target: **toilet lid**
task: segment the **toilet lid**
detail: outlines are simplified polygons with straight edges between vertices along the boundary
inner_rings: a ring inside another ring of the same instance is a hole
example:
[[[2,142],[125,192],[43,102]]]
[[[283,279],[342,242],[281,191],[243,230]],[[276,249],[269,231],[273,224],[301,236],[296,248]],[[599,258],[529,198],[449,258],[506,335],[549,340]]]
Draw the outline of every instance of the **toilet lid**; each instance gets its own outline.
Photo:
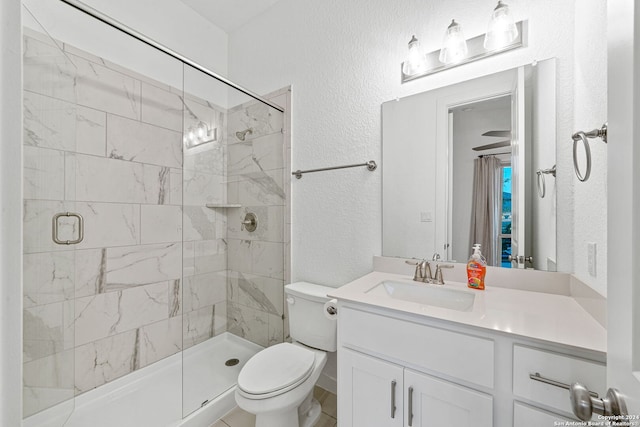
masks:
[[[238,378],[238,387],[247,394],[257,395],[272,394],[278,390],[289,389],[294,387],[301,383],[310,376],[314,366],[315,354],[310,350],[288,343],[283,343],[268,348],[259,352],[248,361],[242,369]]]

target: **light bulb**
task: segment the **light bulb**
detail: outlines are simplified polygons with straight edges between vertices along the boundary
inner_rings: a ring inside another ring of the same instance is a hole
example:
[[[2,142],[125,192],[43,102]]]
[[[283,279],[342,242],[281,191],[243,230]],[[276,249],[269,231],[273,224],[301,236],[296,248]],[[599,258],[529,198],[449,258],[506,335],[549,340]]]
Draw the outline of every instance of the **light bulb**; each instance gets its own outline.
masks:
[[[196,134],[197,132],[197,138],[202,141],[204,141],[207,134],[206,124],[202,122],[200,122],[197,127]]]
[[[409,50],[407,58],[402,65],[402,71],[404,75],[408,76],[412,76],[423,72],[426,70],[426,66],[425,57],[421,51],[420,47],[420,43],[414,35],[408,44],[408,50]]]
[[[499,49],[508,45],[515,40],[518,35],[518,31],[510,12],[509,7],[501,1],[498,1],[498,3],[492,14],[484,41],[484,46],[488,51]]]
[[[447,64],[456,63],[464,59],[468,53],[468,48],[461,26],[453,20],[447,29],[443,41],[443,46],[440,52],[439,59],[442,63]]]

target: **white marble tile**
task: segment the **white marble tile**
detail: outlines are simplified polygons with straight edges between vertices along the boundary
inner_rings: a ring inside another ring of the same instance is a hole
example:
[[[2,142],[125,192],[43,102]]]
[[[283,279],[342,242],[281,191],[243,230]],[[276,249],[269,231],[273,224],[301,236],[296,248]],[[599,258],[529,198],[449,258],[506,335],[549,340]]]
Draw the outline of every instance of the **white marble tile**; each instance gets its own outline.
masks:
[[[84,218],[84,223],[85,233],[83,242],[75,246],[75,249],[82,249],[128,245],[139,243],[139,229],[140,209],[139,205],[120,204],[112,203],[83,203],[77,202],[76,209]]]
[[[74,211],[74,204],[54,201],[25,200],[23,206],[23,253],[44,252],[62,250],[70,250],[70,248],[56,245],[52,240],[51,235],[52,219],[54,215],[59,212]],[[63,227],[61,233],[68,233],[67,227]],[[59,222],[64,224],[64,219]]]
[[[23,284],[24,306],[29,307],[63,301],[74,297],[75,267],[75,257],[73,252],[69,251],[67,252],[48,252],[23,255]]]
[[[283,285],[282,280],[233,271],[229,271],[229,275],[228,300],[238,304],[278,316],[283,314]]]
[[[169,282],[163,282],[114,292],[109,292],[93,296],[75,299],[75,342],[76,346],[99,340],[106,337],[141,327],[148,324],[168,318],[168,290]]]
[[[243,205],[247,206],[266,205],[285,205],[285,195],[283,187],[283,174],[282,170],[274,170],[266,172],[259,172],[243,174],[238,176],[238,202]]]
[[[106,282],[106,248],[100,249],[91,249],[75,251],[75,298],[93,295],[105,292]]]
[[[64,156],[64,152],[60,151],[35,147],[25,146],[23,149],[23,183],[24,199],[30,199],[53,200],[64,200],[64,175],[65,169]]]
[[[23,366],[23,385],[31,387],[43,387],[69,389],[73,389],[73,367],[74,363],[73,356],[73,349],[64,351],[34,360],[25,362]]]
[[[236,137],[235,133],[249,128],[252,129],[252,135],[247,135],[247,139],[254,139],[258,137],[275,133],[280,133],[284,122],[284,114],[266,105],[256,101],[231,109],[228,116],[229,143],[240,141]]]
[[[227,269],[227,244],[224,239],[219,239],[215,240],[206,240],[194,242],[195,248],[195,257],[194,261],[195,273],[198,274],[223,271]]]
[[[227,151],[228,149],[228,174],[231,176],[236,176],[245,173],[259,172],[260,169],[256,160],[253,156],[253,145],[251,140],[246,142],[241,142],[229,145]]]
[[[141,115],[140,98],[141,85],[139,81],[122,73],[117,72],[99,64],[68,53],[77,67],[76,74],[76,100],[78,104],[121,116],[139,120]]]
[[[101,156],[105,156],[106,150],[106,113],[53,98],[26,91],[24,91],[24,145],[70,151]]]
[[[182,274],[184,278],[195,275],[196,274],[195,267],[195,242],[187,241],[183,243],[182,254]]]
[[[182,198],[183,191],[183,175],[181,169],[170,168],[170,177],[169,194],[168,203],[174,205],[182,205],[183,196]]]
[[[253,273],[264,276],[280,279],[284,278],[284,243],[278,243],[254,241],[251,250],[252,269]]]
[[[186,94],[184,101],[184,128],[187,129],[191,126],[197,125],[199,122],[203,122],[212,127],[220,127],[224,126],[225,114],[221,108],[201,98],[196,99],[193,95]],[[224,136],[220,129],[218,129],[218,135],[220,139]]]
[[[207,240],[216,240],[216,210],[207,208],[202,206],[185,206],[183,209],[183,237],[184,241]]]
[[[182,350],[182,317],[179,316],[151,324],[146,325],[140,328],[139,337],[139,366],[143,367],[176,353]]]
[[[114,115],[107,115],[107,155],[112,158],[177,168],[182,167],[182,134],[174,131]]]
[[[284,140],[283,133],[276,133],[257,138],[252,141],[253,151],[253,156],[260,169],[266,171],[277,169],[282,169],[284,166]]]
[[[173,242],[178,242],[182,240],[182,209],[178,206],[164,205],[141,205],[141,244],[147,244]]]
[[[26,362],[59,353],[64,350],[67,343],[65,339],[65,315],[64,311],[69,309],[69,305],[64,302],[58,302],[49,304],[27,308],[23,309],[23,357]]]
[[[227,310],[228,323],[227,327],[228,331],[232,333],[264,347],[268,346],[268,314],[252,308],[232,303],[227,303]]]
[[[173,280],[181,278],[182,252],[180,243],[167,243],[163,244],[107,248],[106,291],[138,286],[156,282]]]
[[[272,314],[268,314],[268,346],[270,346],[284,342],[284,322],[281,316],[276,315]]]
[[[184,349],[191,347],[217,335],[218,334],[226,331],[227,320],[226,317],[226,301],[213,306],[209,306],[183,314],[183,341]]]
[[[197,310],[220,303],[225,301],[227,297],[227,283],[226,272],[221,272],[202,274],[185,278],[184,282],[183,301],[184,313]]]
[[[182,132],[183,116],[183,102],[181,98],[177,93],[143,82],[142,85],[142,121],[154,125],[174,130],[178,132]]]
[[[199,146],[197,150],[193,149],[186,150],[184,154],[184,169],[199,172],[216,175],[225,175],[227,150],[226,145],[218,141],[206,144]]]
[[[75,86],[77,74],[76,66],[59,48],[25,36],[23,46],[23,88],[29,91],[72,102],[76,100]]]
[[[252,273],[251,253],[253,241],[248,240],[228,239],[228,269],[245,273]]]
[[[226,203],[226,182],[224,176],[203,173],[195,171],[185,170],[183,180],[183,200],[185,206],[203,206],[208,203]]]
[[[146,164],[144,166],[144,203],[164,205],[168,203],[168,201],[170,190],[170,174],[171,169],[167,167],[163,167]]]
[[[169,282],[169,289],[168,306],[169,310],[168,315],[170,318],[182,315],[183,310],[182,307],[182,279],[176,279]]]
[[[138,163],[78,154],[67,154],[67,194],[72,195],[69,199],[78,201],[97,202],[142,203],[145,199],[144,165]]]
[[[140,332],[136,329],[100,340],[76,347],[75,352],[75,384],[76,394],[90,390],[131,372],[139,366],[137,350],[137,344]]]
[[[228,175],[233,176],[277,169],[281,169],[284,167],[283,150],[283,136],[280,132],[253,139],[249,141],[232,144],[228,146]]]

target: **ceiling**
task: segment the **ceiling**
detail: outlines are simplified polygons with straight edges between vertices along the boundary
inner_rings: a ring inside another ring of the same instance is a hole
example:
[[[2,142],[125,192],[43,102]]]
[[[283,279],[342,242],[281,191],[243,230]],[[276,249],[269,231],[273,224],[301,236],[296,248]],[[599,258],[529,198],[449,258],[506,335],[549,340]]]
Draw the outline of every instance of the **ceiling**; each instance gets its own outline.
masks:
[[[242,26],[255,17],[261,14],[280,0],[180,0],[208,20],[226,32],[229,33]]]

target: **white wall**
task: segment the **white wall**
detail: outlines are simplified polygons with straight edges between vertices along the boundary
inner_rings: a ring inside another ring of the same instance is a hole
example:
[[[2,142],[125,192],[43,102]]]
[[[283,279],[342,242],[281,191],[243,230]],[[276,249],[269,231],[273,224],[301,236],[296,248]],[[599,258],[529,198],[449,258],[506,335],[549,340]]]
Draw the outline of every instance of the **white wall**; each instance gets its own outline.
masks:
[[[22,236],[21,232],[22,216],[22,193],[22,146],[21,142],[22,122],[21,51],[20,0],[2,0],[0,4],[0,52],[2,59],[0,63],[0,91],[2,98],[0,105],[0,172],[0,358],[0,426],[19,426],[22,418],[22,378],[21,374],[22,352]]]
[[[590,141],[592,160],[592,169],[591,176],[587,182],[579,182],[574,175],[575,189],[574,197],[575,209],[575,226],[578,231],[574,235],[574,263],[576,276],[606,297],[607,271],[607,205],[604,201],[607,193],[607,146],[599,138]],[[575,44],[574,84],[575,94],[574,114],[575,130],[588,131],[601,126],[607,119],[607,38],[600,35],[606,32],[607,21],[603,18],[607,12],[606,0],[579,1],[576,11],[576,21],[581,25],[576,25]],[[590,241],[597,244],[596,275],[591,275],[588,271],[588,260],[587,245]]]
[[[510,5],[517,19],[529,19],[529,47],[480,61],[401,85],[400,68],[410,36],[415,33],[427,51],[439,48],[445,28],[453,17],[462,24],[467,38],[485,32],[493,2],[455,0],[390,2],[385,0],[363,0],[314,2],[310,0],[284,0],[252,22],[229,35],[229,77],[235,81],[262,93],[293,84],[293,132],[292,169],[345,164],[373,159],[380,161],[380,105],[385,101],[551,57],[558,57],[558,97],[565,101],[559,108],[558,135],[569,136],[573,130],[573,49],[574,1],[511,1]],[[292,184],[292,242],[293,280],[308,280],[335,286],[343,284],[371,270],[372,255],[381,253],[381,173],[358,169],[310,174]],[[557,180],[563,182],[557,198],[565,203],[563,217],[558,226],[560,242],[573,241],[573,222],[571,201],[572,175],[569,148],[558,153],[563,170]],[[565,262],[563,270],[572,270],[573,257],[571,247],[559,250],[558,259]]]

